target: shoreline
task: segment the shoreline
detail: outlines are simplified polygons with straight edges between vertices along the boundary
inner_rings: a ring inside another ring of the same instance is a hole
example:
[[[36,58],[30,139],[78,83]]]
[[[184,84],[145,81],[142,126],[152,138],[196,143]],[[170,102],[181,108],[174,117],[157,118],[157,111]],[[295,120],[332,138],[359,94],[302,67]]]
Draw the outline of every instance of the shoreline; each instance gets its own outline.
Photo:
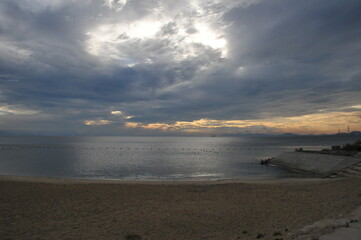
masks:
[[[6,239],[137,239],[145,240],[158,239],[192,240],[205,239],[215,240],[222,239],[255,239],[264,234],[264,239],[274,239],[278,237],[284,240],[294,239],[301,234],[305,236],[301,229],[325,219],[348,219],[349,214],[361,207],[361,178],[320,179],[316,178],[259,180],[253,181],[236,180],[191,182],[137,181],[68,179],[0,176],[0,215],[0,234]],[[328,225],[319,231],[312,231],[313,237],[332,230]]]
[[[118,184],[161,185],[202,185],[235,184],[239,183],[252,184],[266,184],[289,183],[302,183],[322,181],[322,182],[326,181],[331,180],[330,178],[323,178],[316,175],[312,175],[305,177],[284,177],[254,178],[236,178],[224,179],[190,180],[186,179],[176,180],[158,180],[154,179],[148,180],[141,179],[137,180],[123,179],[108,179],[78,178],[56,177],[47,177],[27,176],[5,175],[0,175],[0,181],[7,181],[35,183],[43,183],[66,184]],[[333,181],[343,179],[341,178],[332,179]]]

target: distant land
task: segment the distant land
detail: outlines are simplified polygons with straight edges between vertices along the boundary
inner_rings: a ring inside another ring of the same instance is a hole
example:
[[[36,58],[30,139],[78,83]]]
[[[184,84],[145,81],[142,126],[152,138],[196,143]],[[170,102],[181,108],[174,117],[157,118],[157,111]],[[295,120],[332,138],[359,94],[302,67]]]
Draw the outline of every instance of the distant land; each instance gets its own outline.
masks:
[[[207,137],[295,137],[328,136],[360,136],[361,138],[361,131],[353,131],[349,133],[326,134],[308,134],[282,133],[265,134],[257,133],[244,133],[226,134],[210,135]],[[80,135],[72,134],[74,135],[69,134],[59,135],[35,134],[37,133],[24,133],[14,132],[0,131],[0,136],[34,136],[32,137],[39,136],[57,136],[70,137],[75,136],[73,137],[80,136],[93,136],[91,135]],[[162,137],[160,136],[169,137],[173,136],[178,137],[176,136],[183,137],[203,137],[208,135],[204,135],[196,136],[198,135],[176,134],[165,134],[163,135],[110,135],[113,136],[120,136],[124,137],[129,136],[157,136]],[[94,135],[97,136],[99,135]]]
[[[308,135],[291,133],[275,134],[256,134],[249,133],[244,134],[242,133],[234,134],[230,134],[218,135],[221,136],[225,136],[234,137],[238,136],[240,137],[244,136],[257,137],[292,137],[301,136],[299,137],[306,136],[361,136],[361,131],[353,131],[349,133],[325,134],[306,134]]]

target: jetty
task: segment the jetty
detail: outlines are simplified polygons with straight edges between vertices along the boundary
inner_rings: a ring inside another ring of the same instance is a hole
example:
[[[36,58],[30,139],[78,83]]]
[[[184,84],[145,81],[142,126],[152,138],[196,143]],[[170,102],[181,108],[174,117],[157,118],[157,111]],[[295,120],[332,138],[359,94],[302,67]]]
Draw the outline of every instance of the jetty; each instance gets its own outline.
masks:
[[[349,173],[350,174],[354,173],[356,175],[361,174],[361,158],[352,156],[344,156],[332,155],[320,154],[304,152],[284,152],[270,160],[269,164],[274,165],[293,170],[298,171],[310,173],[325,176],[329,176],[334,174],[338,174],[340,175]]]
[[[324,149],[319,151],[311,150],[296,149],[294,152],[285,152],[278,155],[271,159],[266,163],[278,166],[292,170],[302,172],[324,176],[361,176],[361,151],[346,151],[339,147],[335,146],[330,149]]]

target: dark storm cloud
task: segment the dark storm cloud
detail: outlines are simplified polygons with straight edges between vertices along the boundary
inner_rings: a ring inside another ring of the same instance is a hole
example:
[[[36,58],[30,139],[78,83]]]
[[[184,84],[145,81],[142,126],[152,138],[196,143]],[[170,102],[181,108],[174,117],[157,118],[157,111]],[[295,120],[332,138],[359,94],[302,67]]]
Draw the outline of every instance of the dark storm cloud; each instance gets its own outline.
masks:
[[[361,61],[361,5],[359,1],[313,0],[301,1],[291,0],[253,1],[95,1],[55,1],[51,3],[44,1],[15,1],[6,0],[0,2],[0,116],[1,130],[7,130],[59,134],[62,130],[68,134],[96,134],[99,129],[105,134],[113,134],[116,127],[120,133],[125,120],[121,117],[111,116],[110,111],[120,110],[135,116],[131,121],[146,123],[158,122],[191,121],[202,118],[219,119],[251,119],[310,114],[322,109],[332,110],[360,104],[361,72],[359,65]],[[98,120],[105,119],[113,122],[107,126],[92,128],[83,124],[85,120]],[[205,24],[216,32],[212,35],[201,35]],[[157,23],[160,28],[152,36],[144,35]],[[218,41],[223,37],[226,41],[227,54],[225,55]],[[141,30],[130,29],[135,24],[145,24]],[[187,36],[192,37],[194,42],[187,41]]]
[[[360,16],[361,4],[357,1],[262,1],[264,2],[245,8],[237,8],[230,11],[225,15],[226,21],[233,24],[228,29],[229,42],[231,53],[229,65],[241,66],[245,68],[238,77],[225,73],[218,73],[204,84],[205,92],[211,91],[211,95],[219,95],[218,85],[222,78],[223,94],[219,94],[222,100],[216,102],[230,106],[230,111],[226,117],[257,117],[256,108],[260,113],[272,108],[275,112],[274,116],[279,114],[278,108],[291,106],[294,110],[281,113],[286,116],[311,112],[321,108],[336,108],[340,106],[359,103],[358,96],[361,84],[359,65],[361,59],[360,50],[361,32],[357,29],[361,28],[361,14]],[[253,107],[247,111],[243,106],[242,102]],[[225,113],[224,108],[221,113]]]

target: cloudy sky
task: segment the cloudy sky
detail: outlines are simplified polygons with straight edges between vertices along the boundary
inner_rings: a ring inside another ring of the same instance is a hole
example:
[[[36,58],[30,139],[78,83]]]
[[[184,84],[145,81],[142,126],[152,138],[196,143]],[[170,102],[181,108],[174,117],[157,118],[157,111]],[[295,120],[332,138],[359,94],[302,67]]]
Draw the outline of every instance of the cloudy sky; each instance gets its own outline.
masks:
[[[191,134],[195,135],[249,133],[265,133],[276,134],[288,132],[303,134],[333,133],[346,130],[349,125],[351,130],[361,130],[361,0],[129,0],[0,0],[0,134],[10,133],[52,135],[118,135]]]

